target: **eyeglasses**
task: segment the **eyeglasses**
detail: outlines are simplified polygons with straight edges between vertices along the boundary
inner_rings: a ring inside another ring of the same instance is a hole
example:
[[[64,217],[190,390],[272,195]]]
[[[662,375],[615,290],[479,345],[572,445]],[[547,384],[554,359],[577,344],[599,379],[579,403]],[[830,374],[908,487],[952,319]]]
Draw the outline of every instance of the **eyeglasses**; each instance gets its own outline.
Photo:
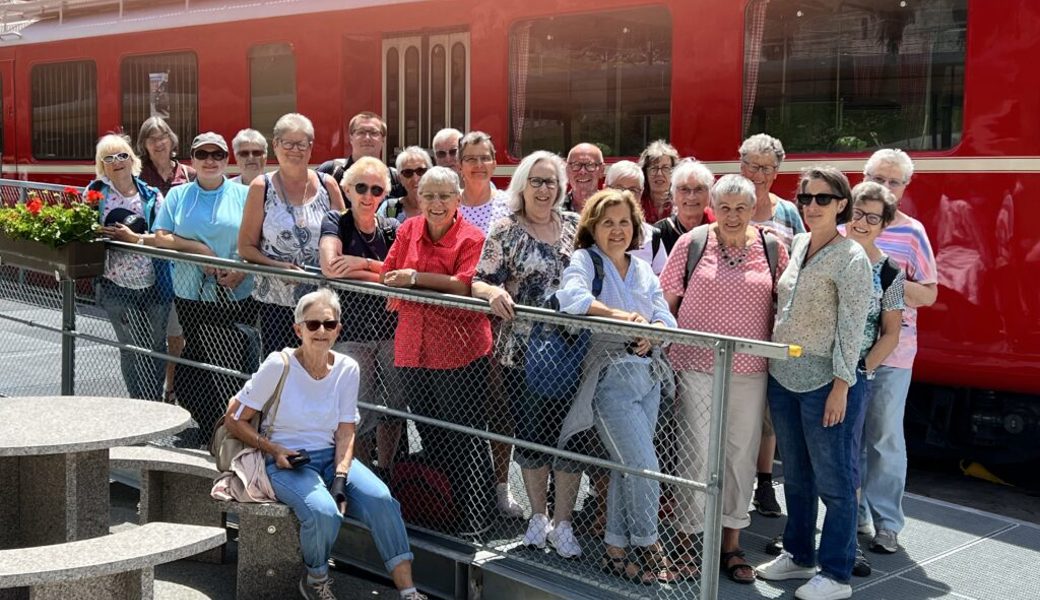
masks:
[[[803,206],[809,206],[814,200],[817,205],[822,207],[827,206],[833,201],[843,199],[843,196],[829,193],[810,194],[808,193],[800,193],[796,195],[796,199],[799,204]]]
[[[882,222],[882,216],[878,214],[865,212],[859,209],[854,209],[852,215],[851,221],[854,222],[865,219],[868,224],[874,226],[880,225]]]
[[[149,136],[147,139],[148,142],[155,143],[159,143],[168,140],[169,136],[165,134],[161,134],[159,135]]]
[[[669,166],[651,166],[648,170],[649,173],[654,174],[662,174],[669,175],[673,172],[673,167]]]
[[[383,136],[382,130],[365,128],[363,129],[356,129],[350,134],[360,137],[379,138]]]
[[[494,162],[494,157],[489,155],[483,155],[481,156],[464,156],[461,160],[465,163],[469,165],[476,165],[477,163],[490,164]]]
[[[109,155],[103,157],[102,161],[107,164],[111,164],[117,162],[122,162],[126,161],[130,159],[130,154],[125,152]]]
[[[556,189],[558,186],[558,180],[551,178],[529,177],[527,180],[531,187],[538,189],[544,186],[550,189]]]
[[[458,153],[458,148],[452,148],[448,150],[435,150],[435,156],[439,159],[444,159],[450,156],[454,158]]]
[[[425,201],[429,202],[438,201],[443,202],[447,202],[453,199],[456,195],[456,194],[444,192],[436,193],[428,192],[426,193],[420,193],[421,198]]]
[[[276,139],[275,141],[278,146],[285,150],[293,150],[304,151],[308,149],[312,146],[313,142],[310,140],[295,141],[282,139]]]
[[[676,189],[677,192],[684,195],[703,194],[708,192],[708,188],[702,185],[692,187],[684,185],[677,188]]]
[[[749,171],[756,174],[760,173],[768,176],[774,174],[777,170],[779,166],[769,165],[761,165],[742,160],[741,162],[747,169]]]
[[[374,197],[382,197],[385,191],[386,191],[384,187],[376,185],[370,186],[365,183],[357,183],[353,186],[356,194],[363,195],[370,193]]]
[[[866,180],[872,182],[882,185],[889,189],[902,187],[906,185],[908,181],[896,179],[889,179],[882,177],[868,174],[864,176]]]
[[[615,185],[608,185],[607,187],[614,190],[619,191],[627,191],[631,193],[637,197],[637,199],[642,196],[643,189],[639,187],[623,187]]]
[[[429,170],[425,167],[421,167],[413,169],[411,168],[407,169],[403,169],[399,172],[402,177],[406,178],[410,178],[417,175],[421,177]]]
[[[603,163],[593,162],[569,162],[568,167],[572,172],[579,173],[584,170],[591,173],[596,171],[601,167]]]
[[[215,150],[209,151],[200,149],[196,149],[192,153],[193,158],[200,161],[204,161],[211,158],[218,162],[227,159],[228,153],[223,150]]]
[[[236,156],[244,158],[249,157],[258,158],[263,156],[267,153],[262,150],[242,150],[236,152]]]
[[[326,331],[333,331],[341,324],[336,320],[306,320],[301,323],[303,323],[309,331],[313,332],[317,331],[322,326]]]

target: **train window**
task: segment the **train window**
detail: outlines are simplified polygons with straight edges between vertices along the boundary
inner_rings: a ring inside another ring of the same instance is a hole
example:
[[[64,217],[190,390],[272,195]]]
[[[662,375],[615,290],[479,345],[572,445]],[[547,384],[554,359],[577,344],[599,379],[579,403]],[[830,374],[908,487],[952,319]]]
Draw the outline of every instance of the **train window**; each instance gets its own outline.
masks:
[[[261,132],[270,139],[275,123],[283,114],[296,112],[296,62],[291,45],[286,43],[274,43],[254,46],[248,52],[250,75],[251,109],[251,127]]]
[[[68,160],[93,160],[95,142],[98,136],[97,117],[97,77],[96,66],[93,60],[36,65],[31,70],[32,146],[33,157],[37,159]]]
[[[967,0],[932,0],[924,3],[893,0],[863,0],[854,3],[837,0],[751,0],[746,11],[743,134],[764,131],[781,139],[789,152],[832,152],[867,151],[887,145],[914,151],[948,149],[958,144],[962,132]]]
[[[672,23],[670,13],[663,7],[649,6],[637,9],[545,18],[517,23],[510,32],[510,151],[513,156],[522,156],[534,150],[546,148],[564,152],[577,142],[597,143],[608,156],[637,156],[650,140],[668,137],[670,124]]]
[[[197,56],[192,52],[182,52],[128,57],[121,63],[122,124],[124,131],[136,133],[144,120],[152,116],[164,117],[179,139],[178,155],[188,156],[191,142],[198,132],[198,101]]]

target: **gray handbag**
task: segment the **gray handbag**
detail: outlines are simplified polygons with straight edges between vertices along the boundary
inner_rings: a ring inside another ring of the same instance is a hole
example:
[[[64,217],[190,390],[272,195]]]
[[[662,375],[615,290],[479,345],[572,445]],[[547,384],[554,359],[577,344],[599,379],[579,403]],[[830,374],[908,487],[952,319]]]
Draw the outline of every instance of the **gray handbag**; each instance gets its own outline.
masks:
[[[248,447],[243,441],[236,438],[228,431],[224,423],[224,415],[216,425],[209,447],[209,452],[215,459],[217,469],[222,472],[229,471],[233,459],[240,452]],[[282,374],[276,387],[270,398],[266,402],[262,411],[258,411],[249,421],[259,432],[265,414],[270,413],[267,435],[274,429],[274,423],[280,403],[280,398],[289,370],[289,359],[285,352],[278,352],[284,363]]]

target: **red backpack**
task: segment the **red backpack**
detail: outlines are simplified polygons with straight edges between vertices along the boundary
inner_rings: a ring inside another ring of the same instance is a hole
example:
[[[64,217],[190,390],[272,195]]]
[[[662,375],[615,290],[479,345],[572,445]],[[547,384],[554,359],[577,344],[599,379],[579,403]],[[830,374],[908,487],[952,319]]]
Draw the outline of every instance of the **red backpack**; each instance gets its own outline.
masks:
[[[454,503],[451,482],[443,472],[432,466],[421,456],[414,455],[395,463],[391,476],[390,488],[401,506],[402,516],[407,523],[440,531],[450,531],[456,528],[458,516]]]

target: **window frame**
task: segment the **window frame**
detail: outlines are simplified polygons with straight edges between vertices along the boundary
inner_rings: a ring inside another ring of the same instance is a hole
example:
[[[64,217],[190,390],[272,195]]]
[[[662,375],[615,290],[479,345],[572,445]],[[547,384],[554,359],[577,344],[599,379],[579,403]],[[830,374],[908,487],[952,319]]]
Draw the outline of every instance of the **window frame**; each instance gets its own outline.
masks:
[[[290,40],[274,40],[254,43],[246,48],[246,62],[249,91],[249,127],[258,131],[268,140],[269,152],[273,152],[273,127],[277,120],[278,116],[267,132],[255,126],[253,104],[254,100],[253,93],[253,83],[252,60],[251,54],[256,48],[279,45],[287,47],[293,60],[293,109],[288,111],[282,111],[279,117],[285,114],[298,112],[299,92],[298,68],[299,64],[295,50],[295,46]]]
[[[178,49],[149,53],[137,53],[127,54],[120,57],[117,71],[119,83],[119,111],[120,122],[128,134],[135,138],[134,143],[141,124],[148,116],[127,127],[126,100],[127,93],[124,87],[124,70],[128,62],[137,59],[181,55],[191,56],[194,60],[194,110],[193,133],[186,135],[179,131],[171,124],[169,118],[165,119],[178,136],[180,147],[174,149],[176,157],[188,156],[191,142],[199,133],[200,99],[201,94],[198,51],[191,49]]]
[[[78,58],[80,59],[36,62],[29,65],[29,107],[30,155],[34,161],[94,161],[94,148],[100,130],[98,109],[99,105],[99,83],[97,61],[90,58]],[[36,107],[33,103],[33,98],[35,91],[35,76],[39,68],[58,66],[69,66],[78,64],[90,65],[93,76],[93,110],[88,112],[88,116],[93,118],[93,133],[90,137],[90,150],[86,156],[40,156],[37,151],[36,144],[36,122],[34,112]]]

